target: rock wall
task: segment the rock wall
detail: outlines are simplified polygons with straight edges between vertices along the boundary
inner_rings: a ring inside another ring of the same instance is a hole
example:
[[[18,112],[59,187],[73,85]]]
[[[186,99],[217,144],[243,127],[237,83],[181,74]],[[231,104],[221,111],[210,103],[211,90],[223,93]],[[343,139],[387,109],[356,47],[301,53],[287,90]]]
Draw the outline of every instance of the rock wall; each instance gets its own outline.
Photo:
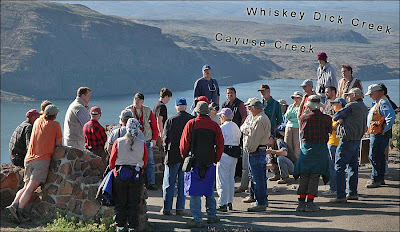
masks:
[[[101,183],[103,171],[106,167],[101,158],[88,151],[82,151],[77,149],[65,147],[61,147],[56,150],[52,158],[46,183],[40,186],[36,191],[26,208],[32,212],[33,217],[41,218],[54,216],[55,212],[62,212],[68,215],[77,217],[82,219],[86,219],[113,215],[113,207],[101,206],[95,198],[98,187]],[[3,164],[1,170],[0,176],[1,180],[1,208],[8,206],[13,200],[17,191],[23,187],[23,169],[10,164]],[[143,230],[148,227],[146,202],[147,196],[147,190],[144,188],[140,205],[140,221],[139,230]]]

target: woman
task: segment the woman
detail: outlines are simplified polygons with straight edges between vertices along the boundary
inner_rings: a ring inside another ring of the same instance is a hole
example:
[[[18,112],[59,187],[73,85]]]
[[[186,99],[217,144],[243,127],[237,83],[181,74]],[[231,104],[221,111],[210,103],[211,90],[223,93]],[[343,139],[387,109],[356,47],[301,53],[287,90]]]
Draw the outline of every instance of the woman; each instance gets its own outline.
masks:
[[[289,106],[285,114],[285,116],[287,120],[285,131],[284,141],[287,143],[290,148],[292,148],[297,159],[299,156],[300,151],[299,130],[299,122],[297,116],[299,109],[300,104],[302,100],[303,95],[298,91],[295,91],[291,97],[294,101],[294,103]]]
[[[113,146],[109,163],[110,169],[112,169],[114,174],[113,189],[113,196],[115,204],[115,219],[117,226],[117,231],[123,231],[126,224],[128,222],[129,231],[133,231],[138,226],[139,220],[138,214],[139,212],[139,204],[141,199],[144,181],[142,176],[143,170],[147,163],[148,155],[145,142],[139,134],[143,132],[140,131],[140,124],[135,118],[130,118],[126,125],[127,132],[125,136],[117,139]]]
[[[218,112],[220,108],[218,104],[213,102],[212,101],[209,105],[209,111],[210,111],[209,115],[212,120],[218,123],[218,125],[221,125],[221,123],[219,115],[217,115]]]

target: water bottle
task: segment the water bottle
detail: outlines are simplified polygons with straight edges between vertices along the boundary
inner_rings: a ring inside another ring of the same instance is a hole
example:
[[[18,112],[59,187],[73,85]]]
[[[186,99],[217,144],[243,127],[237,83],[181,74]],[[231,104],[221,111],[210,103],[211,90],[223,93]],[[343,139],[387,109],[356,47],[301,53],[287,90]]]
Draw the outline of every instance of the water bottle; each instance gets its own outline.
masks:
[[[139,180],[140,171],[140,167],[138,163],[135,168],[135,171],[134,180],[137,181]]]

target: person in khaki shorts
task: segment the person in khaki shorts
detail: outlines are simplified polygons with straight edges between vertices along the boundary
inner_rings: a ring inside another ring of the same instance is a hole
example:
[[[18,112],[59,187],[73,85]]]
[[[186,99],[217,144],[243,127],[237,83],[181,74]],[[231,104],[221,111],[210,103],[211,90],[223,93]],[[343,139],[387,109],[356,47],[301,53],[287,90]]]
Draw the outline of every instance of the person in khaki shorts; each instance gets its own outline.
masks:
[[[55,105],[48,105],[44,111],[44,118],[38,118],[35,122],[33,126],[31,138],[27,154],[24,161],[25,163],[25,171],[24,180],[25,184],[23,188],[17,192],[16,196],[12,204],[7,208],[15,222],[19,223],[29,221],[29,216],[23,210],[26,205],[29,201],[33,193],[40,184],[46,182],[51,157],[54,152],[56,146],[62,146],[62,133],[60,123],[55,121],[57,114],[59,111]]]

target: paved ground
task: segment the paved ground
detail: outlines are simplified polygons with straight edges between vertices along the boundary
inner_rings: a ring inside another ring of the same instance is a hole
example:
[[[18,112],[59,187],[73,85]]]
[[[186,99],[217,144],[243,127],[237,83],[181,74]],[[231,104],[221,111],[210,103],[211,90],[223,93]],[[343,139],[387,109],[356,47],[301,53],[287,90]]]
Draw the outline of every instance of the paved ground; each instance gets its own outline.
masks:
[[[315,201],[322,209],[318,212],[313,213],[301,212],[296,212],[297,202],[296,188],[299,184],[293,180],[287,185],[277,185],[276,182],[268,182],[269,206],[266,212],[260,213],[250,213],[246,211],[250,204],[242,203],[242,199],[247,195],[245,193],[235,194],[233,205],[234,210],[226,213],[217,213],[222,222],[213,224],[201,229],[188,229],[185,224],[191,217],[190,211],[186,209],[187,216],[165,216],[160,213],[162,205],[162,191],[149,191],[148,208],[149,221],[153,231],[231,231],[286,231],[290,230],[305,231],[399,231],[400,209],[400,166],[398,162],[397,164],[390,164],[390,170],[384,187],[373,189],[365,189],[366,182],[369,178],[371,169],[364,167],[360,167],[359,180],[359,191],[360,197],[358,201],[352,201],[345,204],[335,204],[329,203],[330,197],[323,197],[320,193],[330,187],[322,184],[322,179],[319,188],[319,197]],[[278,186],[278,191],[273,193],[272,189],[274,186]],[[187,197],[186,208],[189,209],[189,201]],[[240,184],[236,182],[236,187]],[[203,212],[205,212],[204,205]]]

